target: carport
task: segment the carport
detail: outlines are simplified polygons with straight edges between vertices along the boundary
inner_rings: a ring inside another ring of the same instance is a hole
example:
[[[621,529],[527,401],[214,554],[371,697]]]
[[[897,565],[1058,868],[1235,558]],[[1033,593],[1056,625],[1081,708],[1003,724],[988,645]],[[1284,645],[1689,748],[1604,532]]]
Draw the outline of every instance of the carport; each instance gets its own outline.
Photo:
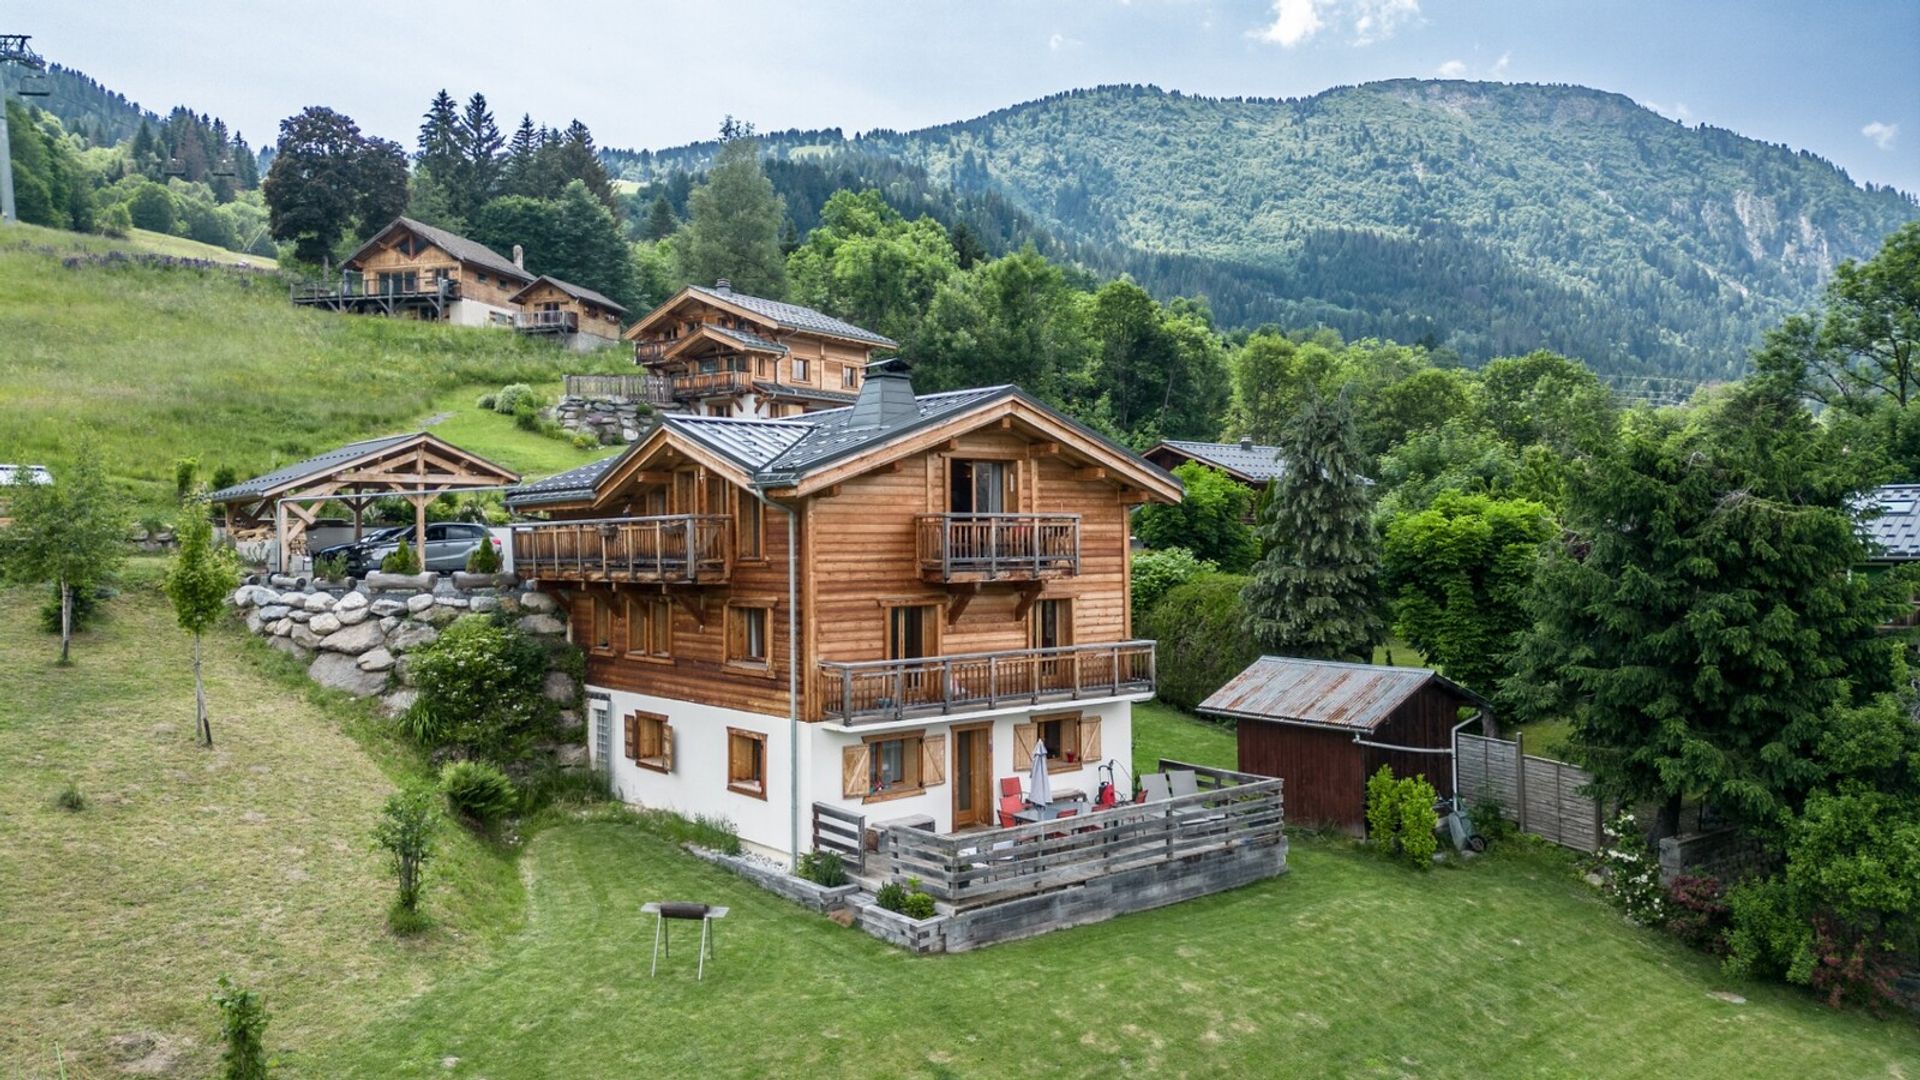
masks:
[[[355,541],[362,539],[364,510],[373,499],[398,494],[415,507],[415,550],[426,549],[426,504],[444,493],[495,489],[519,483],[520,475],[424,431],[354,442],[209,494],[208,501],[223,508],[229,532],[273,524],[280,567],[287,567],[323,503],[338,501],[351,509]]]

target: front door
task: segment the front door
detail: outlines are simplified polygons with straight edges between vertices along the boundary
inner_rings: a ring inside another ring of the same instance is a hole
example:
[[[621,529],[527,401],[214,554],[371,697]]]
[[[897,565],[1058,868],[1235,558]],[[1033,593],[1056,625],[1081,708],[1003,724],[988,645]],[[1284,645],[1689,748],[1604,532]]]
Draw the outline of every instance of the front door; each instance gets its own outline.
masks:
[[[953,828],[958,829],[974,826],[990,826],[994,820],[993,780],[991,762],[991,725],[981,725],[953,729]]]

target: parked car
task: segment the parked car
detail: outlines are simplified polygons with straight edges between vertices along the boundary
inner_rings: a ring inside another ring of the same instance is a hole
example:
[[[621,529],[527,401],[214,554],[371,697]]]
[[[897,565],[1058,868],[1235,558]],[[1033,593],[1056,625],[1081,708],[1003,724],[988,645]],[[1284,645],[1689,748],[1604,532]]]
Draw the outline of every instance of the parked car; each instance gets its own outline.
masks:
[[[471,553],[482,543],[491,543],[498,550],[501,544],[484,524],[456,522],[438,522],[427,526],[425,549],[420,554],[423,569],[443,572],[463,570]],[[412,525],[379,529],[357,543],[333,546],[316,553],[319,557],[346,556],[350,573],[359,576],[378,569],[382,560],[395,551],[402,539],[411,542],[414,532]]]

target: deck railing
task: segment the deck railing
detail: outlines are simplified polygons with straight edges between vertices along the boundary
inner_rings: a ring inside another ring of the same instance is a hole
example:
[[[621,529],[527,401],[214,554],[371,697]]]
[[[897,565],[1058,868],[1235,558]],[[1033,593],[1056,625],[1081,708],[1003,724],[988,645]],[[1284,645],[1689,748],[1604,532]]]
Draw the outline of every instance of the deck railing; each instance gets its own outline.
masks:
[[[661,359],[667,351],[680,341],[679,336],[669,338],[640,340],[635,342],[635,363],[646,363]]]
[[[959,654],[910,659],[855,662],[822,661],[818,669],[824,717],[840,720],[846,727],[913,717],[972,712],[1008,706],[1152,692],[1155,684],[1155,647],[1152,641],[1139,640],[1037,649]]]
[[[747,371],[717,371],[667,375],[669,392],[676,398],[696,398],[742,392],[751,388],[752,375]]]
[[[658,377],[643,375],[578,375],[570,374],[563,377],[564,396],[572,397],[638,400],[646,396],[649,384]]]
[[[546,311],[517,312],[513,317],[513,324],[515,329],[522,332],[578,332],[578,314],[571,311]]]
[[[457,300],[460,296],[459,280],[452,278],[426,282],[424,286],[411,289],[367,287],[358,276],[351,276],[340,283],[308,281],[293,283],[289,288],[290,300],[297,304],[323,304],[362,301]]]
[[[1161,759],[1160,770],[1193,770],[1199,791],[1145,804],[1125,803],[1111,809],[1081,813],[1073,817],[997,829],[942,835],[908,826],[886,826],[880,846],[894,880],[915,876],[930,895],[960,907],[1067,887],[1108,875],[1229,848],[1276,844],[1283,838],[1284,808],[1282,780]]]
[[[938,581],[1029,580],[1078,574],[1080,561],[1080,515],[1071,514],[973,513],[920,514],[917,518],[917,558],[923,575]]]
[[[524,579],[553,581],[711,584],[726,582],[730,572],[729,518],[724,515],[672,515],[516,524],[511,527],[515,572]]]

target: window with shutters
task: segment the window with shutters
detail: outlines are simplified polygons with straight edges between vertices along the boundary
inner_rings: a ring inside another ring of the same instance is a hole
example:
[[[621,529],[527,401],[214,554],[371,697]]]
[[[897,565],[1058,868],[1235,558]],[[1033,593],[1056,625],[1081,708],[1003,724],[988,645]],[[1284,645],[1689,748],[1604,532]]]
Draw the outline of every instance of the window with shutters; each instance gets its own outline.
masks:
[[[663,773],[671,773],[673,766],[672,739],[672,726],[663,715],[641,712],[633,712],[626,717],[626,756],[639,767]]]
[[[630,597],[627,602],[627,634],[626,651],[630,657],[659,660],[670,659],[672,610],[670,601],[663,597]]]
[[[591,648],[595,653],[609,653],[613,651],[613,606],[609,596],[595,593],[592,603],[592,631]]]
[[[1021,769],[1029,768],[1037,744],[1045,744],[1048,772],[1074,771],[1099,762],[1102,752],[1100,719],[1073,712],[1038,715],[1031,722],[1015,726],[1015,761]]]
[[[729,664],[771,671],[770,656],[770,622],[771,606],[752,606],[736,604],[727,608],[727,659]]]
[[[945,782],[946,760],[946,738],[944,734],[928,735],[922,730],[867,737],[860,744],[843,749],[843,796],[871,803],[914,795]]]
[[[765,757],[766,735],[748,730],[729,727],[728,732],[728,790],[762,799],[766,799],[766,762]]]

